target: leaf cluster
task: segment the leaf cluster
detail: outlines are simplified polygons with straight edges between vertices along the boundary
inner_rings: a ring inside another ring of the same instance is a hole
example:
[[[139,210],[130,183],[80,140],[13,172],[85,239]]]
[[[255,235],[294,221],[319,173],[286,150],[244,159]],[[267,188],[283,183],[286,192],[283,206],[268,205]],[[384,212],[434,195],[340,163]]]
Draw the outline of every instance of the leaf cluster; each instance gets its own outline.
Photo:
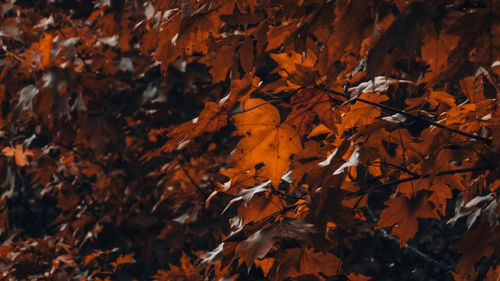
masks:
[[[397,0],[343,1],[309,0],[174,0],[42,1],[7,1],[0,6],[0,173],[2,177],[0,203],[0,277],[6,280],[380,280],[498,280],[500,273],[500,169],[497,162],[500,156],[500,1],[403,1]]]

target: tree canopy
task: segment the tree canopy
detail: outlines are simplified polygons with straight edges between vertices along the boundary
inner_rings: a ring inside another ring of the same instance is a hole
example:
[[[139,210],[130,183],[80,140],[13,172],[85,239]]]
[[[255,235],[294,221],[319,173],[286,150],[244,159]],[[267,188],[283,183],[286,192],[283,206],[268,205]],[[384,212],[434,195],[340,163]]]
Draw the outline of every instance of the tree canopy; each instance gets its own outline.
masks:
[[[424,1],[384,0],[64,0],[7,0],[0,4],[0,169],[0,277],[5,280],[347,280],[500,280],[500,104],[500,0],[446,0]]]

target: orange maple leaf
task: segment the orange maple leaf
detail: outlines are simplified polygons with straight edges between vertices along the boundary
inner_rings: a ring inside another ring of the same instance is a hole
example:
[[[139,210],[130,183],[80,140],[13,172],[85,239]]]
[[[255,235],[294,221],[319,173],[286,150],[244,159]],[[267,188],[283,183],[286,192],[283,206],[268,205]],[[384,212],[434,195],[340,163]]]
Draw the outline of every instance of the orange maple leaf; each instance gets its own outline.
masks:
[[[16,164],[19,166],[25,166],[29,164],[29,162],[26,156],[34,156],[34,155],[33,151],[29,150],[24,150],[21,144],[18,144],[13,148],[9,146],[3,148],[2,151],[3,155],[11,157],[14,156]]]
[[[243,113],[235,115],[232,119],[237,128],[236,134],[243,136],[237,147],[237,151],[232,158],[236,161],[236,166],[242,170],[251,169],[257,164],[264,163],[263,171],[263,175],[270,179],[273,185],[277,187],[283,174],[289,170],[289,159],[291,155],[297,153],[303,148],[300,139],[295,130],[291,125],[280,123],[280,116],[278,111],[275,107],[261,99],[250,99],[242,105]]]
[[[270,270],[274,263],[274,258],[265,258],[261,260],[255,260],[255,265],[259,267],[260,267],[264,274],[264,276],[266,276],[268,275]]]
[[[406,182],[399,185],[397,191],[401,193],[406,194],[408,197],[412,195],[421,190],[431,190],[433,193],[429,196],[429,200],[436,206],[437,210],[441,212],[441,214],[445,214],[446,208],[446,200],[452,198],[451,190],[446,181],[449,177],[437,177],[433,179],[428,178],[422,179],[415,181]],[[451,180],[447,181],[450,182]]]
[[[238,215],[242,220],[245,223],[252,221],[256,222],[267,217],[272,214],[280,211],[282,206],[280,200],[277,196],[273,196],[269,198],[265,196],[256,196],[251,200],[249,204],[243,204],[239,206],[238,211]]]
[[[120,255],[116,260],[116,261],[111,263],[113,266],[113,271],[117,271],[116,270],[120,264],[126,264],[135,263],[135,260],[133,259],[134,253],[130,253],[132,254],[122,255]]]
[[[48,66],[50,63],[50,54],[52,47],[53,36],[51,34],[47,33],[41,41],[40,40],[39,50],[42,54],[42,59],[41,64],[42,62],[42,66]]]
[[[167,280],[176,280],[193,281],[202,279],[197,269],[192,263],[190,258],[183,251],[180,261],[181,265],[177,266],[169,263],[170,270],[166,271],[167,270],[158,270],[157,274],[154,279],[160,281]]]
[[[163,145],[162,150],[165,151],[171,151],[175,149],[180,149],[192,139],[201,135],[206,132],[214,132],[225,126],[227,121],[226,112],[220,110],[218,104],[211,102],[207,102],[203,110],[198,117],[173,128],[168,134],[170,140]]]
[[[380,109],[368,104],[360,102],[357,102],[352,105],[351,104],[349,109],[345,109],[345,113],[343,116],[342,121],[340,125],[338,125],[338,131],[339,137],[346,131],[354,127],[358,126],[368,125],[372,124],[375,119],[380,116],[381,112]],[[376,93],[361,93],[359,97],[365,100],[368,100],[375,103],[381,103],[389,99],[387,96]],[[344,107],[348,107],[350,105],[345,105],[338,108],[343,111]]]
[[[434,207],[428,199],[428,192],[419,192],[414,198],[409,199],[405,196],[401,196],[389,199],[384,204],[389,207],[381,212],[379,221],[376,228],[389,227],[394,226],[390,234],[397,236],[400,242],[400,246],[403,247],[409,239],[413,238],[418,229],[418,218],[434,218],[439,219],[439,215]]]
[[[319,84],[322,80],[317,69],[314,68],[317,61],[316,55],[309,49],[304,56],[295,52],[282,53],[276,54],[270,54],[271,58],[276,61],[279,65],[277,68],[278,73],[283,77],[287,79],[287,85],[275,89],[275,92],[298,89],[302,85]]]

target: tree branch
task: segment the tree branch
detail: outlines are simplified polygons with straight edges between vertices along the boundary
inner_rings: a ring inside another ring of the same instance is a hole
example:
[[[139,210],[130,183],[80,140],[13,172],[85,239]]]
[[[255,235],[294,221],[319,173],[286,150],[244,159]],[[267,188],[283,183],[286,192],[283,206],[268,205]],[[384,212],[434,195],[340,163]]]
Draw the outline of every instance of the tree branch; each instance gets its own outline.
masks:
[[[419,179],[428,178],[432,176],[432,174],[425,174],[423,175],[410,177],[392,181],[374,186],[373,189],[377,189],[382,188],[388,186],[394,185]],[[435,176],[441,176],[454,174],[470,172],[476,171],[487,170],[494,168],[491,166],[487,166],[485,167],[480,167],[466,168],[450,170],[440,172],[434,175]]]
[[[412,247],[407,244],[406,243],[403,247],[416,256],[430,263],[435,265],[441,269],[446,270],[451,270],[455,268],[455,265],[451,265],[446,263],[447,262],[437,260],[430,256],[422,252],[416,248]],[[397,238],[389,234],[386,230],[382,229],[378,229],[384,239],[390,240],[394,242],[399,245],[399,242]],[[371,210],[371,209],[367,203],[366,208],[368,214],[372,221],[376,223],[378,220],[375,216]]]
[[[390,112],[398,113],[407,117],[417,119],[422,121],[428,124],[451,132],[460,135],[480,141],[490,146],[493,140],[479,136],[462,131],[455,129],[453,129],[421,116],[417,116],[398,109],[387,105],[377,103],[363,99],[358,97],[355,100],[371,105]],[[344,93],[325,88],[318,88],[318,89],[326,91],[330,93],[336,94],[350,99],[350,95],[348,93]]]

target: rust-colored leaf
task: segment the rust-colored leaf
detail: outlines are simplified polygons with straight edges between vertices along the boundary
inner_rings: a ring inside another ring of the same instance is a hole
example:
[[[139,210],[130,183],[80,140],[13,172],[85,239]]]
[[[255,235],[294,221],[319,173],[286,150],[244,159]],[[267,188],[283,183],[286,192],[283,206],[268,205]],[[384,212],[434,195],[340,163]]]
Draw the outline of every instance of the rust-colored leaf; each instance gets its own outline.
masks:
[[[372,123],[381,113],[380,109],[368,104],[359,101],[350,106],[350,107],[344,115],[341,123],[338,127],[338,132],[341,136],[344,131],[345,131],[354,127],[359,126],[368,125]],[[358,97],[376,103],[381,103],[388,100],[387,96],[376,93],[363,93]],[[343,111],[343,108],[339,109]]]
[[[260,163],[264,163],[263,171],[263,175],[270,179],[273,185],[277,187],[283,174],[288,171],[290,156],[298,152],[302,147],[301,141],[294,128],[287,124],[280,123],[280,116],[278,111],[275,107],[261,99],[250,99],[242,105],[243,113],[235,115],[232,119],[237,128],[236,133],[243,137],[238,144],[236,153],[232,157],[239,169],[249,169]]]
[[[130,253],[132,254],[122,255],[120,255],[115,261],[111,263],[113,267],[113,271],[116,271],[119,266],[123,264],[128,264],[135,263],[135,260],[133,259],[134,255],[134,253]]]
[[[403,196],[388,199],[385,203],[388,207],[381,212],[379,221],[376,228],[389,227],[394,226],[391,233],[399,238],[400,246],[403,247],[409,239],[413,238],[418,229],[418,218],[434,218],[439,219],[439,216],[434,208],[428,199],[428,194],[421,192],[411,199]]]
[[[271,196],[268,198],[262,195],[260,196],[255,196],[248,204],[244,203],[238,209],[238,215],[242,220],[245,223],[252,221],[256,222],[278,212],[282,209],[282,203],[277,196]]]
[[[274,263],[274,259],[272,258],[265,258],[261,260],[255,260],[255,264],[262,269],[264,276],[267,276],[270,270]]]
[[[452,35],[444,33],[439,34],[435,34],[435,32],[429,30],[423,40],[422,49],[422,57],[429,65],[429,71],[420,82],[428,82],[433,80],[445,71],[448,59],[451,52],[457,45],[459,41],[459,37],[455,35]],[[435,27],[429,27],[429,29],[433,29]]]
[[[288,250],[285,259],[281,261],[277,269],[279,280],[280,280],[284,277],[298,277],[298,276],[311,274],[312,275],[321,276],[320,273],[329,276],[334,276],[340,274],[342,262],[338,257],[328,252],[316,252],[312,249],[308,248],[297,248]]]
[[[253,41],[249,36],[248,38],[244,40],[239,49],[239,54],[241,65],[244,71],[249,73],[252,69],[254,62],[254,52]]]
[[[52,42],[54,38],[50,33],[46,33],[43,39],[40,41],[39,50],[42,54],[42,58],[41,62],[42,66],[48,66],[50,63],[51,58]]]

